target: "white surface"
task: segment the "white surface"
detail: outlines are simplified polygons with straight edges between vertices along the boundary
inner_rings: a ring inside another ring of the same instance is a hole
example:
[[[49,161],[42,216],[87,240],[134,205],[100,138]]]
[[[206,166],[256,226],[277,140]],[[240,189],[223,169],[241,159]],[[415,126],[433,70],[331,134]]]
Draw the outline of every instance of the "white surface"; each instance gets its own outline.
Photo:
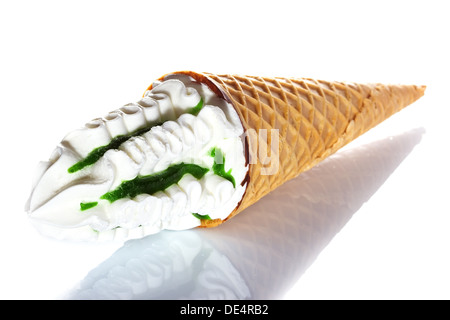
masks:
[[[29,224],[23,209],[30,190],[33,172],[38,161],[47,159],[54,147],[68,131],[140,97],[154,79],[168,72],[184,69],[213,72],[308,77],[331,80],[391,82],[424,84],[428,86],[425,97],[351,144],[338,155],[301,178],[297,179],[219,229],[193,232],[207,244],[211,259],[190,276],[225,274],[244,283],[234,296],[245,297],[250,289],[252,297],[299,299],[333,298],[450,299],[450,208],[448,196],[450,178],[447,122],[450,114],[447,93],[450,50],[446,40],[450,29],[445,1],[306,1],[230,1],[218,3],[209,1],[125,1],[79,1],[75,3],[56,1],[3,1],[0,5],[1,50],[0,69],[2,120],[1,182],[2,216],[0,280],[0,299],[49,299],[63,297],[92,271],[98,277],[116,278],[99,264],[140,262],[131,251],[121,256],[121,243],[94,244],[57,242],[40,236]],[[296,223],[288,227],[275,215],[295,214]],[[335,167],[347,179],[344,187],[333,180]],[[148,291],[142,289],[121,296],[131,298]],[[265,213],[264,218],[252,226],[254,216]],[[185,236],[174,234],[175,243]],[[379,144],[362,146],[378,139]],[[212,275],[208,281],[215,283]]]

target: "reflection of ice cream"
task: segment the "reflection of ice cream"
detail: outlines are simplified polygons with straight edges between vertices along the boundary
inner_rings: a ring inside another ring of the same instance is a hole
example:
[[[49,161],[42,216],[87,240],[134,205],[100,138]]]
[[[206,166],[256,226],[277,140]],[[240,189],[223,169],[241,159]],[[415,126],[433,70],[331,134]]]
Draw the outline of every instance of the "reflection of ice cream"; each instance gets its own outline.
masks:
[[[129,241],[110,258],[93,270],[87,276],[70,295],[70,299],[213,299],[245,299],[250,297],[249,289],[239,273],[226,257],[202,239],[200,235],[192,230],[175,234],[168,232],[164,232],[142,239]]]
[[[28,204],[30,215],[40,230],[55,236],[74,238],[112,238],[118,235],[129,237],[138,237],[164,229],[189,229],[200,225],[202,219],[225,219],[237,205],[245,191],[245,185],[241,184],[246,176],[247,170],[241,137],[243,129],[237,114],[228,102],[219,98],[203,84],[193,82],[188,76],[178,76],[154,84],[137,103],[129,104],[99,119],[92,120],[85,127],[68,134],[54,152],[49,161],[40,164],[40,172]]]

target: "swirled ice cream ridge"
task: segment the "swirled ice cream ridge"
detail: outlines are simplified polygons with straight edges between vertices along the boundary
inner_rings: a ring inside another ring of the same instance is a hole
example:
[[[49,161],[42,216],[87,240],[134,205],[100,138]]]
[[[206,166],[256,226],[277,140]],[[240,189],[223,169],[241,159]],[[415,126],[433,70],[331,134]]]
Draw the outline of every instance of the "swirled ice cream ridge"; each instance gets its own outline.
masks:
[[[225,219],[236,207],[244,195],[246,186],[243,182],[248,170],[241,138],[243,128],[238,115],[230,104],[216,95],[206,86],[185,75],[174,75],[154,84],[138,102],[128,104],[100,118],[94,119],[81,128],[68,133],[55,149],[48,161],[39,163],[31,194],[26,209],[34,225],[43,233],[57,238],[92,239],[135,238],[158,232],[163,229],[182,230],[199,226],[202,219]]]

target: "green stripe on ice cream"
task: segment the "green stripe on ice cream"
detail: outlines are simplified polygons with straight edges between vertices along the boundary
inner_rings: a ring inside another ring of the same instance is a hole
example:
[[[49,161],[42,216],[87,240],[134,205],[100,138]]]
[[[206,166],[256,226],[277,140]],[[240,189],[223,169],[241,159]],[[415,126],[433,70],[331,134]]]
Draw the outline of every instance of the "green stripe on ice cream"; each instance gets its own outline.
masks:
[[[178,183],[185,174],[190,174],[199,180],[210,170],[194,164],[181,163],[169,166],[166,170],[145,176],[138,176],[132,180],[124,181],[115,189],[102,195],[99,199],[107,200],[111,203],[123,198],[132,198],[140,194],[147,194],[152,195],[157,192],[165,190],[174,184]],[[212,169],[215,174],[230,181],[235,188],[235,180],[231,173],[231,169],[226,172],[224,168],[225,162],[225,157],[221,149],[215,147],[210,150],[209,155],[215,158]],[[80,203],[80,209],[83,211],[96,206],[99,202],[91,202],[87,203]],[[212,219],[207,215],[201,215],[197,213],[192,214],[199,219]]]
[[[208,215],[201,215],[197,213],[192,213],[192,215],[198,219],[203,220],[211,220],[211,217]]]
[[[85,158],[76,163],[68,169],[68,173],[73,173],[78,171],[88,166],[93,164],[99,160],[107,151],[113,149],[117,149],[123,143],[133,137],[141,135],[149,131],[152,127],[145,127],[131,133],[123,135],[119,135],[113,138],[109,144],[96,148],[89,153]]]
[[[194,164],[189,164],[181,163],[173,165],[162,171],[157,173],[145,176],[138,176],[134,179],[122,182],[115,190],[108,192],[100,197],[100,199],[108,200],[111,203],[122,198],[132,198],[140,194],[147,194],[151,195],[159,191],[163,191],[172,185],[179,182],[185,174],[190,174],[197,179],[200,179],[210,170]]]
[[[120,145],[130,139],[130,138],[142,135],[149,131],[153,127],[161,124],[161,123],[150,126],[141,128],[130,133],[129,134],[119,135],[113,138],[112,139],[109,144],[93,149],[85,158],[76,163],[68,169],[68,173],[74,173],[82,169],[95,163],[109,150],[114,149],[119,149]],[[189,113],[195,115],[200,111],[203,106],[203,99],[200,99],[199,103],[194,107],[186,111]]]
[[[233,185],[234,188],[235,186],[235,180],[233,176],[231,174],[232,169],[231,169],[226,172],[225,169],[225,158],[222,151],[219,148],[215,147],[210,151],[210,155],[215,158],[214,159],[214,163],[212,168],[215,174],[224,178],[231,182]]]
[[[203,99],[201,98],[198,104],[194,107],[188,110],[188,113],[195,115],[197,115],[199,111],[200,111],[203,106]]]
[[[87,203],[80,203],[80,210],[83,211],[94,207],[98,205],[98,202],[89,202]]]

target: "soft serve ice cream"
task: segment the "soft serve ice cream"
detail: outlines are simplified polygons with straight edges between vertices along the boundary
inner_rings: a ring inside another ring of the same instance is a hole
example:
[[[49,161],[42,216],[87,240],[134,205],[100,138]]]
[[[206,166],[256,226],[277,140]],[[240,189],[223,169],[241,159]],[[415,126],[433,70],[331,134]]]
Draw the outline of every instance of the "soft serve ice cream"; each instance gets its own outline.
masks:
[[[100,118],[92,120],[83,127],[68,134],[57,147],[47,162],[40,163],[27,208],[30,217],[38,229],[44,233],[61,238],[89,239],[93,238],[110,239],[118,236],[128,238],[139,237],[165,229],[174,230],[190,229],[199,226],[204,219],[224,219],[235,209],[245,193],[245,178],[248,171],[241,137],[243,130],[239,117],[233,107],[210,90],[206,85],[196,82],[187,75],[172,75],[159,82],[154,83],[139,102],[126,105]]]

